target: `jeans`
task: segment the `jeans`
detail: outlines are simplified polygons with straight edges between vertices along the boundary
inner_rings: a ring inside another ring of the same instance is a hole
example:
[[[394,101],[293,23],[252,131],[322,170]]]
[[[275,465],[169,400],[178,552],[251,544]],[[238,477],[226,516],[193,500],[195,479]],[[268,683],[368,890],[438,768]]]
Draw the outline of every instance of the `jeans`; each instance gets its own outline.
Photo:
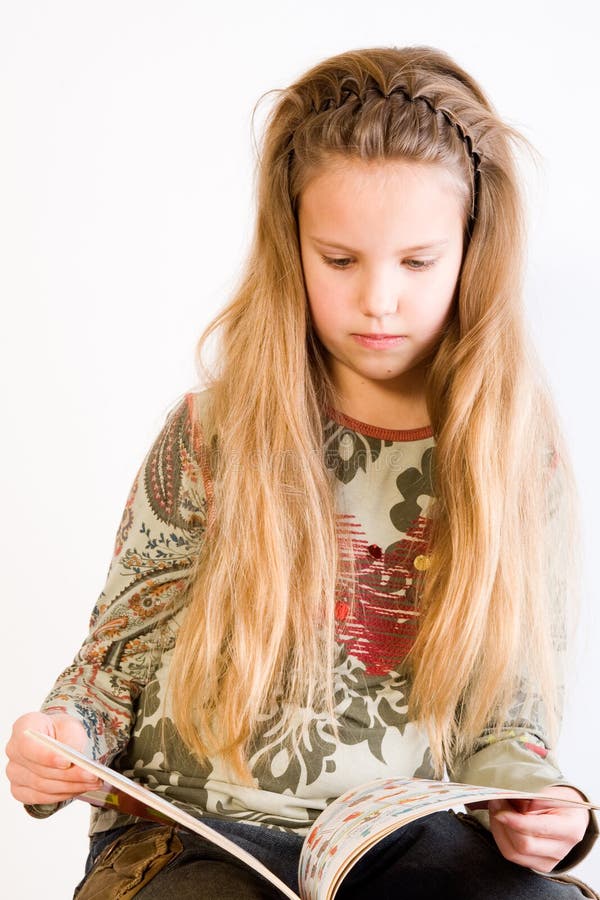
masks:
[[[585,894],[574,884],[562,884],[506,860],[500,853],[491,834],[471,818],[440,811],[404,826],[371,849],[349,872],[336,895],[336,900],[365,900],[375,894],[378,900],[486,900],[580,900]],[[117,838],[123,839],[135,833],[149,837],[157,829],[168,830],[178,837],[177,854],[130,895],[143,900],[163,900],[170,897],[179,900],[239,900],[243,898],[266,898],[276,900],[284,896],[259,875],[198,835],[182,829],[144,823],[97,834],[92,837],[85,877],[79,887],[94,876],[95,864],[102,852]],[[297,870],[303,838],[293,833],[243,823],[205,818],[207,823],[255,856],[298,893]],[[110,889],[95,886],[89,897],[111,897]]]

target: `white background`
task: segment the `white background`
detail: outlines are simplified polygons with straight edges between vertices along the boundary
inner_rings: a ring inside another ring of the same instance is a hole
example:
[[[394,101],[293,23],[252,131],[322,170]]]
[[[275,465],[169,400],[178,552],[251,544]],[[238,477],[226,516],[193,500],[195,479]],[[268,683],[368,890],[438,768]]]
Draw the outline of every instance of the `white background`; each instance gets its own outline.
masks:
[[[197,0],[106,0],[98,4],[83,0],[0,0],[0,246],[2,430],[3,673],[1,746],[15,717],[36,707],[84,637],[90,611],[103,585],[124,501],[135,472],[175,398],[195,385],[193,350],[200,331],[226,299],[241,265],[251,227],[253,152],[250,115],[261,93],[285,85],[324,56],[361,46],[427,44],[444,49],[477,78],[503,117],[523,131],[541,153],[542,167],[526,169],[531,224],[526,298],[539,350],[548,369],[571,446],[580,488],[586,551],[581,639],[560,750],[563,771],[599,802],[597,691],[599,664],[593,646],[600,636],[594,566],[599,483],[596,461],[598,326],[598,174],[597,51],[587,3],[512,2],[370,0],[228,3],[210,6]],[[33,821],[11,797],[2,777],[3,858],[1,891],[4,897],[65,900],[82,874],[86,848],[87,806],[76,802],[48,821]],[[599,850],[578,868],[581,876],[600,886]]]

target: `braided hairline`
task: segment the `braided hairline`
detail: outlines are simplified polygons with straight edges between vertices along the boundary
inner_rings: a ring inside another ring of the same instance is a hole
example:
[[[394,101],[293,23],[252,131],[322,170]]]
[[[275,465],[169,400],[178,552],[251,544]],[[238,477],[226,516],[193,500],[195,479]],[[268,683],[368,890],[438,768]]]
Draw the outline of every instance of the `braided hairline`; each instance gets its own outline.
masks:
[[[454,127],[465,145],[472,160],[475,173],[477,174],[481,162],[482,152],[474,150],[472,138],[458,121],[445,109],[441,107],[436,107],[431,99],[424,95],[413,96],[404,88],[400,86],[394,88],[388,92],[384,92],[379,86],[375,85],[369,89],[374,89],[386,100],[390,98],[392,94],[401,93],[409,102],[424,101],[434,114],[441,113],[449,124]],[[326,98],[317,109],[313,100],[311,104],[313,112],[322,112],[332,108],[337,108],[345,103],[351,95],[363,103],[365,98],[354,89],[350,87],[344,87],[341,92],[339,104],[333,97]]]
[[[472,208],[470,216],[471,221],[475,220],[477,216],[478,201],[479,195],[480,165],[483,154],[474,149],[472,138],[463,127],[453,116],[450,112],[441,107],[436,107],[432,100],[424,95],[412,96],[406,89],[401,86],[396,87],[388,92],[383,91],[378,85],[372,85],[367,90],[376,90],[384,99],[388,100],[392,94],[401,93],[409,102],[424,101],[434,114],[441,113],[449,124],[455,129],[466,148],[473,165],[473,193]],[[327,97],[318,108],[312,100],[310,108],[316,113],[342,106],[353,95],[362,105],[365,98],[352,87],[344,87],[341,91],[339,103],[334,97]]]

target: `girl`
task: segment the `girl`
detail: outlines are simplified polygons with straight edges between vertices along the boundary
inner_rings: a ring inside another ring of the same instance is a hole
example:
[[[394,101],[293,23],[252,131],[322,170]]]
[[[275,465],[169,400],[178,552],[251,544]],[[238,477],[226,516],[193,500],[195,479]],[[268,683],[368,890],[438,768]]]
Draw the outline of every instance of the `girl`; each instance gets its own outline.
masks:
[[[513,147],[522,138],[499,118],[477,83],[444,53],[424,46],[351,51],[321,62],[280,94],[268,120],[259,168],[257,226],[245,274],[229,306],[208,326],[198,346],[205,387],[179,401],[140,468],[125,507],[106,586],[92,614],[89,636],[41,708],[17,720],[7,749],[13,793],[34,816],[45,817],[90,786],[86,777],[22,734],[34,727],[82,749],[192,811],[254,853],[295,889],[299,848],[312,820],[332,797],[375,776],[405,774],[540,791],[559,799],[583,796],[560,772],[551,748],[556,736],[570,568],[572,478],[553,409],[525,336],[521,306],[523,220]],[[495,802],[468,815],[434,814],[385,840],[355,868],[340,890],[339,898],[381,897],[541,898],[595,896],[587,887],[556,875],[584,857],[598,829],[586,810],[539,801],[524,805]],[[76,896],[274,897],[270,887],[193,834],[94,808],[87,873]],[[221,328],[220,366],[208,373],[201,360],[205,341]]]

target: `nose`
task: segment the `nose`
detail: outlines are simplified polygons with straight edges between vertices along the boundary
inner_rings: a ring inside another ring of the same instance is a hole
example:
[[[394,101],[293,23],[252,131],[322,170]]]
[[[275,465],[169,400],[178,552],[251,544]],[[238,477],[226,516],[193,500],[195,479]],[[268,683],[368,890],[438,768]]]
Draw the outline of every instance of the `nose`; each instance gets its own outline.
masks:
[[[374,318],[382,319],[397,312],[399,305],[402,287],[401,278],[397,272],[393,272],[386,268],[382,267],[365,273],[360,286],[360,293],[359,302],[360,308],[364,315]]]

